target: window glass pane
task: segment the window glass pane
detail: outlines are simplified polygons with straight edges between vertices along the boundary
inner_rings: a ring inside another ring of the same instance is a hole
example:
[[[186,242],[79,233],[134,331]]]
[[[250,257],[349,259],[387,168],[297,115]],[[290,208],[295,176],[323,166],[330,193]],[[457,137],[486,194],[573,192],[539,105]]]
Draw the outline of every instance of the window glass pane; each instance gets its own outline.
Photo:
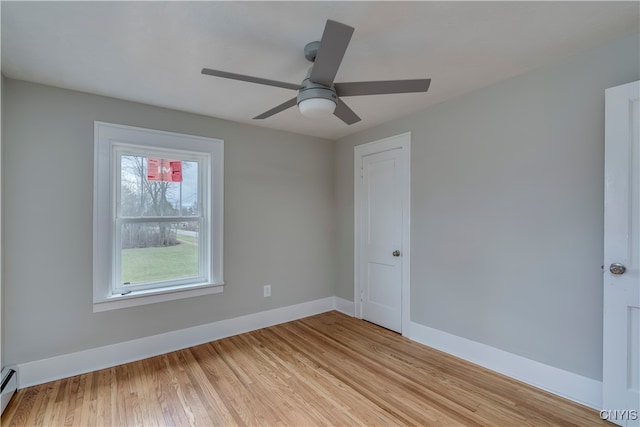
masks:
[[[144,181],[146,174],[146,158],[137,156],[123,155],[121,158],[120,196],[121,216],[142,216],[146,197],[143,190],[144,186]]]
[[[199,174],[198,167],[198,162],[192,161],[182,161],[182,174],[181,203],[182,209],[181,216],[197,216],[200,214],[199,210],[198,195],[198,178]]]
[[[124,217],[167,216],[199,216],[198,205],[198,162],[163,159],[138,155],[122,155],[120,159],[121,172],[120,181],[120,215]]]
[[[199,276],[199,229],[197,221],[189,221],[185,222],[160,222],[126,223],[122,225],[121,236],[121,283],[125,286],[152,282],[176,280]]]

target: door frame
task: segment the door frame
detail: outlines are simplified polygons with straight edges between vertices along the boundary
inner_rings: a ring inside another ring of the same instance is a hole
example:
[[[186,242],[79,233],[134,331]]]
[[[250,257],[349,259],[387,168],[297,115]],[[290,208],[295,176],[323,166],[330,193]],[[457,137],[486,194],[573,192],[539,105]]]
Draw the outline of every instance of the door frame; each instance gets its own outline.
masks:
[[[402,242],[400,250],[402,254],[401,281],[401,331],[402,335],[407,335],[409,331],[410,313],[410,227],[411,177],[411,131],[401,134],[359,145],[354,146],[354,293],[355,317],[362,320],[362,288],[360,274],[362,249],[360,242],[362,223],[360,219],[361,215],[361,210],[359,205],[360,195],[362,191],[362,159],[366,156],[386,151],[399,149],[402,153],[403,172],[400,178],[402,185],[402,225],[401,238]]]

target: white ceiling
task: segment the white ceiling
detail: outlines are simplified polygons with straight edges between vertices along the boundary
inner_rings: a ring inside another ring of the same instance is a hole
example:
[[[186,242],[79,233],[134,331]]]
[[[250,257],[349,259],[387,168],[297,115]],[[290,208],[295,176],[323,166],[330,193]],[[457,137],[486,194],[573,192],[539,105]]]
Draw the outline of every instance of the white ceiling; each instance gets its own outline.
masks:
[[[1,2],[2,73],[9,77],[309,135],[335,139],[458,96],[640,30],[640,2],[226,2]],[[349,97],[344,100],[363,120],[349,127],[334,116],[317,121],[303,117],[295,107],[265,120],[250,119],[296,95],[294,91],[201,75],[204,67],[299,84],[310,66],[301,50],[310,41],[319,40],[328,18],[356,28],[335,81],[349,81],[433,78],[428,93]]]

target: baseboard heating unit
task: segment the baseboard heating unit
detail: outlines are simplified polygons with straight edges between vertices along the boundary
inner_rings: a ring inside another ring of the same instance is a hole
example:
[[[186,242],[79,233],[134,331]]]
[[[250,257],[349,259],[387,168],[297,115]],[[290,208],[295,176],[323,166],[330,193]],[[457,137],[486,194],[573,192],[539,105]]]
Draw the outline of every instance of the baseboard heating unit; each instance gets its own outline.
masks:
[[[1,386],[0,390],[1,396],[1,407],[0,414],[4,411],[11,398],[17,389],[17,378],[16,371],[8,368],[4,368],[1,372]]]

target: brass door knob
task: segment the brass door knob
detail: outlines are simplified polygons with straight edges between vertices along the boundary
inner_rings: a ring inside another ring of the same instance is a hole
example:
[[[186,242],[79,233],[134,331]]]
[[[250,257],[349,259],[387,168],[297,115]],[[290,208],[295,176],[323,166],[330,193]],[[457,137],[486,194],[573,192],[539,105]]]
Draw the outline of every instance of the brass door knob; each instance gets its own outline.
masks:
[[[399,250],[396,250],[391,254],[395,257],[399,257],[401,253],[400,252]]]

